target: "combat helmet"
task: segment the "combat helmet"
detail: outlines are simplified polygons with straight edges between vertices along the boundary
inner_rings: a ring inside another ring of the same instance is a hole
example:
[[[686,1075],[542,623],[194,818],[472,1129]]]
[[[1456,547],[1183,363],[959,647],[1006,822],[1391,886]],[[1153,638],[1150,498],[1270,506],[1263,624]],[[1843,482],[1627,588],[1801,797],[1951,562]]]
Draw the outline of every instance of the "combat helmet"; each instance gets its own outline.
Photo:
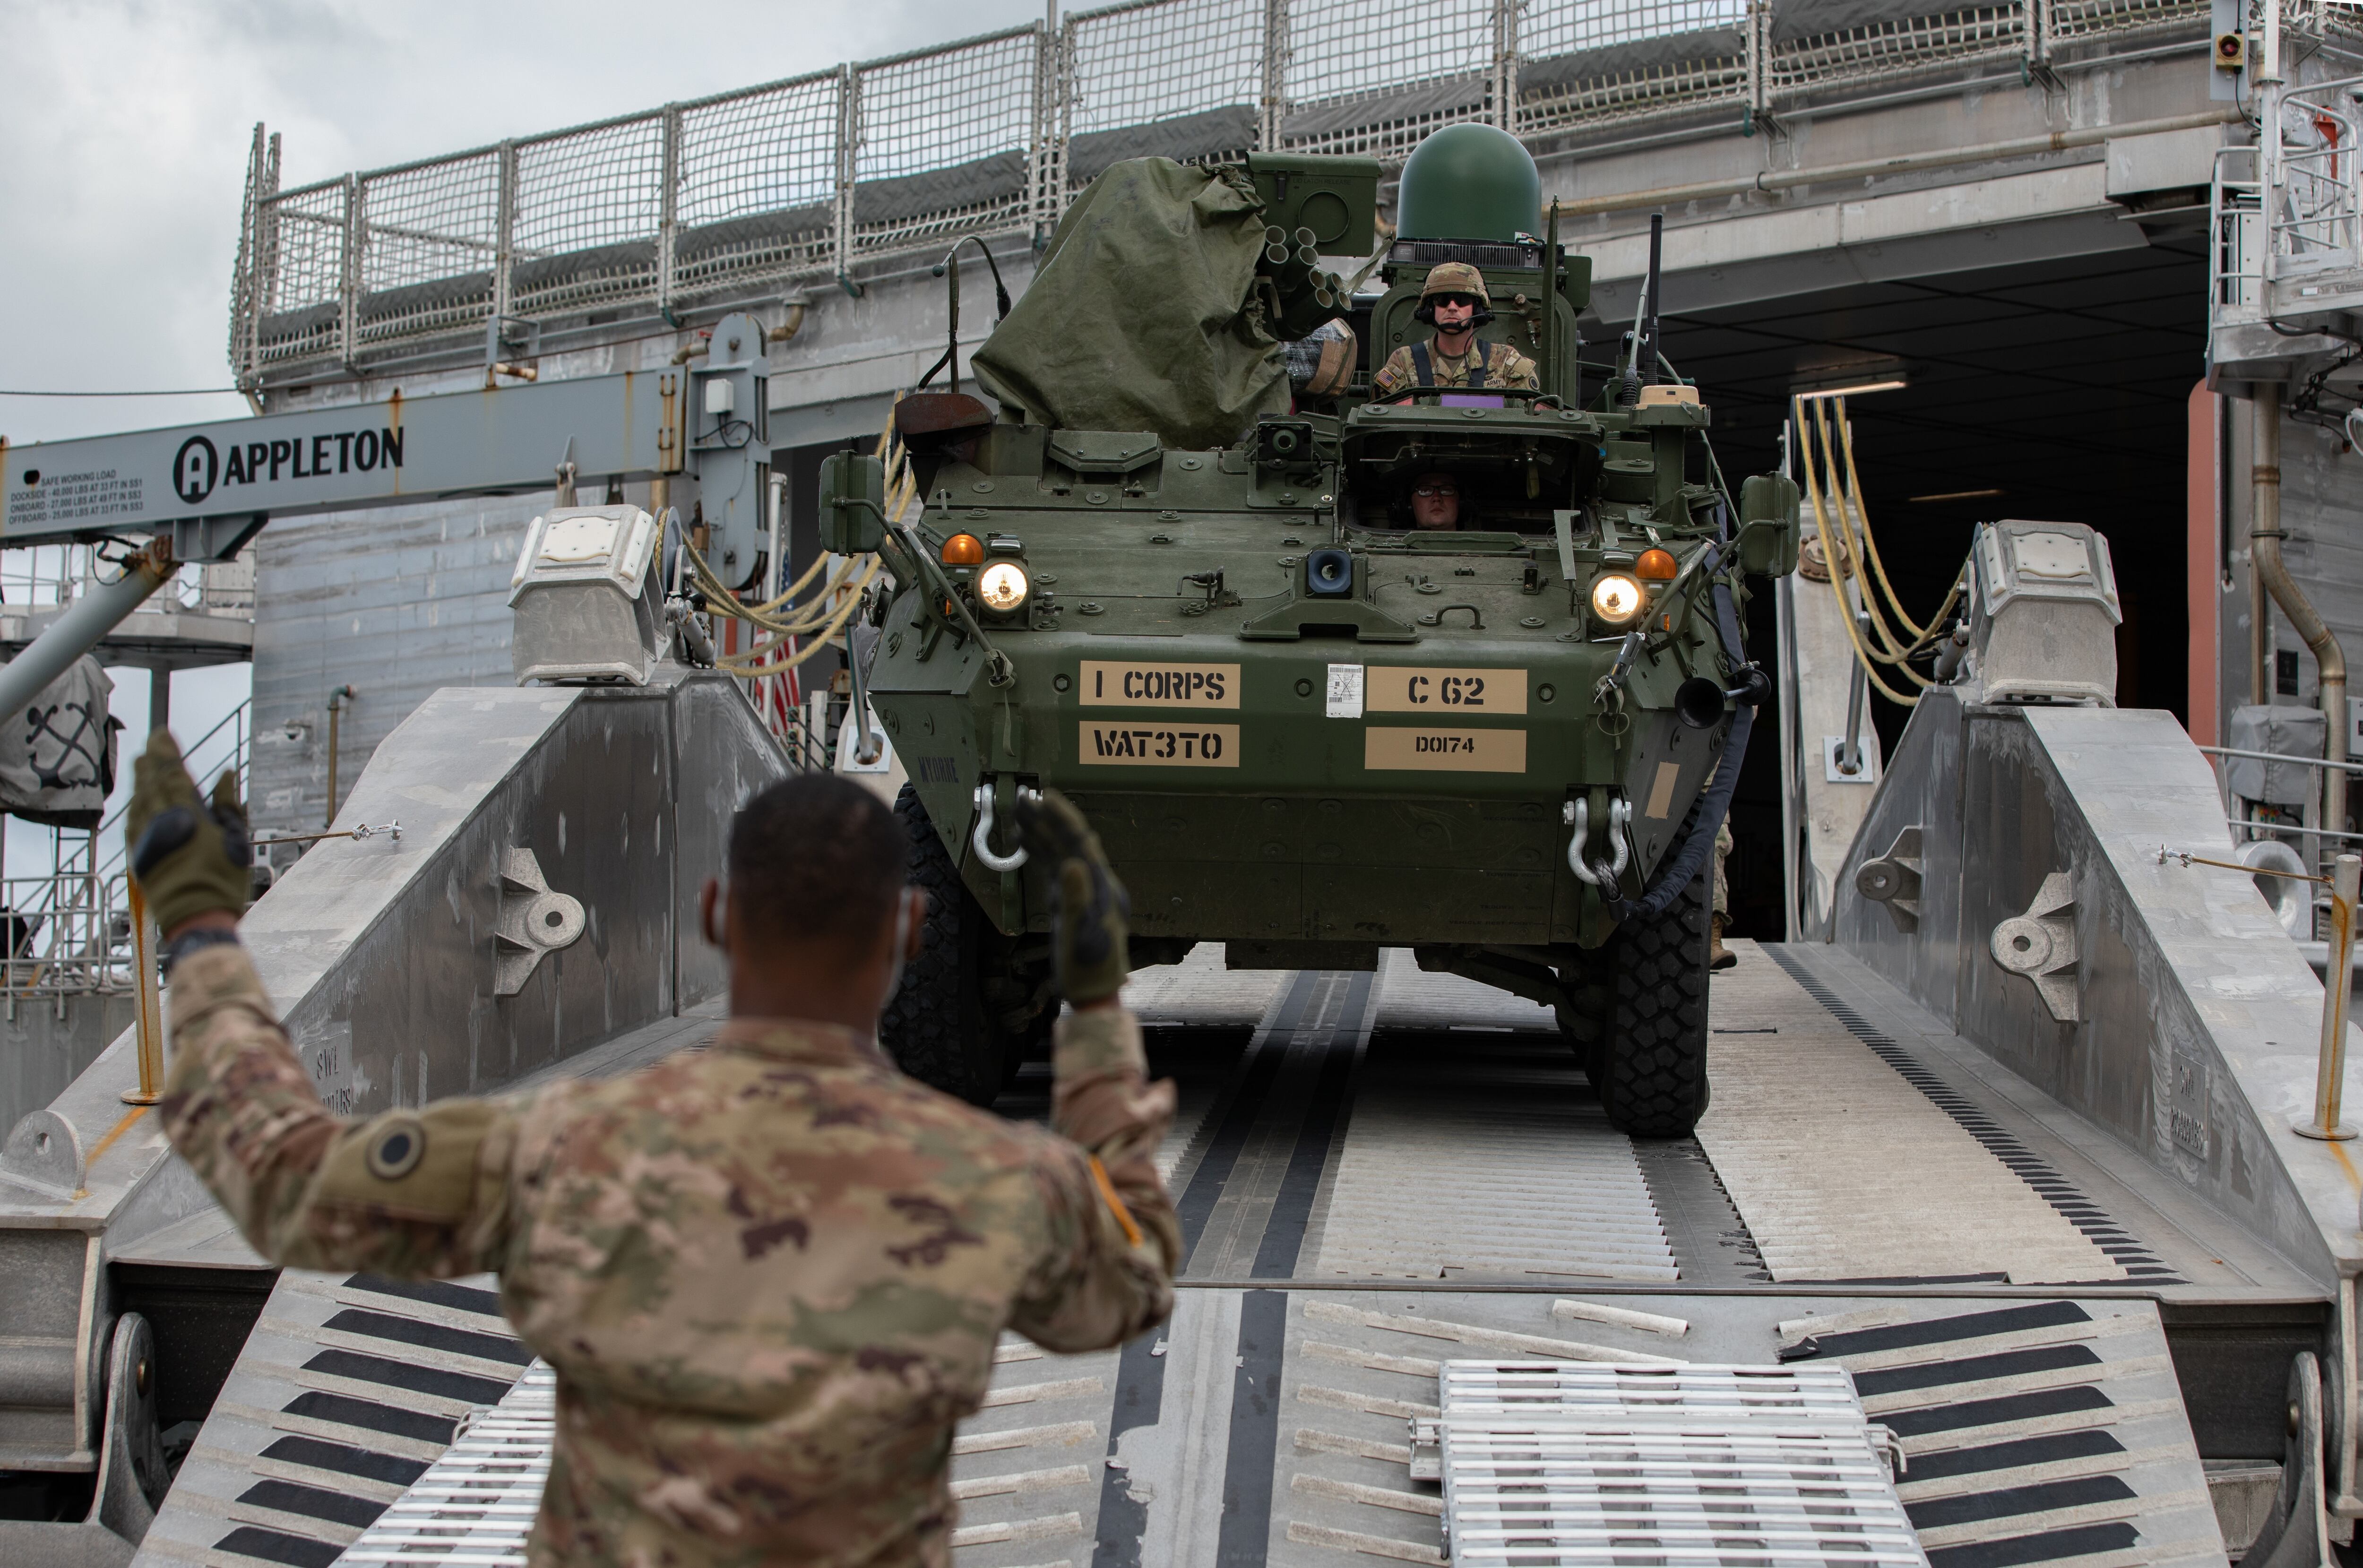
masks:
[[[1481,270],[1472,264],[1459,261],[1448,261],[1435,265],[1428,273],[1421,293],[1421,303],[1414,313],[1418,320],[1433,325],[1435,317],[1431,296],[1445,294],[1465,294],[1473,295],[1479,303],[1471,325],[1481,325],[1492,319],[1490,305],[1490,295]]]

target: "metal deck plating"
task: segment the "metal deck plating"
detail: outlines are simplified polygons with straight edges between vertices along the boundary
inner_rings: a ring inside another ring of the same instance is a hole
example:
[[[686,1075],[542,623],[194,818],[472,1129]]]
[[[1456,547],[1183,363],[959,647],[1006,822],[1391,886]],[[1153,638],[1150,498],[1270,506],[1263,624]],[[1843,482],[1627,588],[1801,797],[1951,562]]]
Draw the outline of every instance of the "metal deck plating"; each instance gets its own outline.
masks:
[[[2146,1183],[2039,1094],[1971,1051],[1906,999],[1830,950],[1741,946],[1741,967],[1715,982],[1718,1106],[1694,1144],[1639,1146],[1609,1131],[1540,1008],[1390,957],[1378,974],[1226,973],[1216,953],[1135,979],[1155,1069],[1179,1080],[1183,1111],[1162,1155],[1191,1243],[1175,1318],[1122,1351],[1063,1358],[1007,1340],[984,1407],[961,1427],[952,1460],[961,1568],[1262,1563],[1341,1568],[1356,1558],[1444,1563],[1448,1511],[1467,1501],[1452,1562],[1586,1561],[1581,1531],[1636,1529],[1646,1504],[1667,1562],[1925,1561],[1935,1568],[2062,1562],[2091,1568],[2224,1561],[2191,1427],[2228,1418],[2202,1398],[2188,1417],[2168,1318],[2304,1296],[2290,1267],[2186,1198]],[[509,1561],[526,1531],[524,1452],[482,1453],[471,1442],[523,1440],[529,1394],[502,1395],[526,1361],[480,1291],[288,1273],[143,1551],[151,1560],[228,1564]],[[1782,1538],[1753,1492],[1743,1520],[1703,1511],[1762,1443],[1803,1535]],[[1731,1086],[1784,1059],[1814,1066],[1820,1107]],[[1492,1425],[1426,1451],[1414,1432],[1489,1401]],[[1766,1437],[1729,1413],[1737,1389],[1781,1388]],[[1838,1139],[1863,1185],[1808,1180],[1811,1157]],[[1048,1076],[1031,1069],[1000,1103],[1005,1115],[1045,1114]],[[694,1037],[679,1028],[600,1053],[608,1070]],[[1890,1490],[1863,1423],[1891,1430],[1906,1466]],[[1694,1510],[1716,1555],[1686,1556],[1667,1521]],[[1640,1432],[1646,1389],[1680,1391],[1673,1425]],[[1509,1513],[1525,1496],[1547,1498],[1552,1544],[1529,1551],[1537,1521]],[[1847,1497],[1844,1537],[1822,1537],[1821,1496]],[[460,1442],[436,1460],[471,1407],[499,1403]],[[1642,1240],[1649,1272],[1632,1269],[1620,1237]],[[474,1509],[448,1537],[431,1515]],[[1512,1463],[1549,1480],[1525,1494]]]

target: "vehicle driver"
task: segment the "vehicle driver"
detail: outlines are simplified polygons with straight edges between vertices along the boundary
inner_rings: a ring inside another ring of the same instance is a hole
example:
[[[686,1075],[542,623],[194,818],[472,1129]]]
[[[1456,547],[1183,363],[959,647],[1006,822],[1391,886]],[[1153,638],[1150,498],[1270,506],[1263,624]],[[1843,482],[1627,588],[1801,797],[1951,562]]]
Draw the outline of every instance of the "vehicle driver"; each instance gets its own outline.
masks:
[[[1431,472],[1418,476],[1410,492],[1412,518],[1415,528],[1424,530],[1452,530],[1459,528],[1460,517],[1460,493],[1453,475],[1440,472]]]
[[[903,1076],[875,1042],[880,1006],[919,946],[926,895],[905,884],[906,835],[890,809],[860,786],[828,773],[796,775],[757,793],[730,826],[727,889],[705,883],[702,924],[729,955],[730,1017],[712,1040],[627,1076],[341,1119],[324,1109],[237,937],[247,897],[246,827],[232,775],[202,801],[169,734],[159,729],[139,762],[129,816],[133,872],[165,937],[174,1054],[161,1112],[168,1135],[260,1253],[284,1266],[442,1278],[491,1270],[522,1342],[557,1369],[557,1446],[527,1553],[535,1565],[944,1564],[956,1513],[946,1479],[955,1422],[979,1408],[1004,1328],[1059,1353],[1115,1346],[1167,1318],[1181,1233],[1152,1161],[1175,1104],[1170,1084],[1148,1084],[1137,1024],[1116,1000],[1126,972],[1126,899],[1084,818],[1054,793],[1019,807],[1019,830],[1035,856],[1054,866],[1056,978],[1075,1012],[1058,1025],[1052,1130],[1003,1120]]]
[[[1480,269],[1466,262],[1443,262],[1432,268],[1424,284],[1415,317],[1434,327],[1431,339],[1397,348],[1372,379],[1372,396],[1382,401],[1419,388],[1540,390],[1537,365],[1506,343],[1481,341],[1476,328],[1492,318],[1486,284]]]

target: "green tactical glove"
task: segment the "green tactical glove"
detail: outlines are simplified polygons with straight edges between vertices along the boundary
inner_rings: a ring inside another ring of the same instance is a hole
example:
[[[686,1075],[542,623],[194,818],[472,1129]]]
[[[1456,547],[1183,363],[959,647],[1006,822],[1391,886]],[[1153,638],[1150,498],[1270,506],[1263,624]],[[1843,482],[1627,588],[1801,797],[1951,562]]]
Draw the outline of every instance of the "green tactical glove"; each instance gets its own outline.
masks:
[[[252,873],[248,818],[238,795],[236,772],[226,770],[216,785],[210,806],[201,799],[170,731],[159,728],[135,764],[135,788],[126,814],[130,868],[160,931],[166,932],[197,916],[220,909],[241,916],[250,902]]]
[[[1021,794],[1015,813],[1021,840],[1030,855],[1053,866],[1053,933],[1057,983],[1067,1000],[1078,1008],[1115,995],[1128,974],[1127,932],[1128,897],[1083,816],[1057,790],[1048,790],[1038,799]]]

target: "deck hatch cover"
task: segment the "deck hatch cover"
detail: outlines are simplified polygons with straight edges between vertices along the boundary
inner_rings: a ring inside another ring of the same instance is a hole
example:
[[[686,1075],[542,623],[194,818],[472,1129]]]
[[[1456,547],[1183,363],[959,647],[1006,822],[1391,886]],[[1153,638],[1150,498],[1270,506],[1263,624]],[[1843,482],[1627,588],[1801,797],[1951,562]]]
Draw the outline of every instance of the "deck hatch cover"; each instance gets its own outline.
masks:
[[[1438,1449],[1449,1559],[1458,1568],[1542,1562],[1607,1565],[1631,1560],[1636,1550],[1665,1564],[1861,1563],[1925,1568],[1927,1562],[1890,1478],[1887,1434],[1869,1423],[1842,1367],[1660,1366],[1469,1360],[1443,1363],[1439,1417],[1417,1423],[1416,1446]]]

